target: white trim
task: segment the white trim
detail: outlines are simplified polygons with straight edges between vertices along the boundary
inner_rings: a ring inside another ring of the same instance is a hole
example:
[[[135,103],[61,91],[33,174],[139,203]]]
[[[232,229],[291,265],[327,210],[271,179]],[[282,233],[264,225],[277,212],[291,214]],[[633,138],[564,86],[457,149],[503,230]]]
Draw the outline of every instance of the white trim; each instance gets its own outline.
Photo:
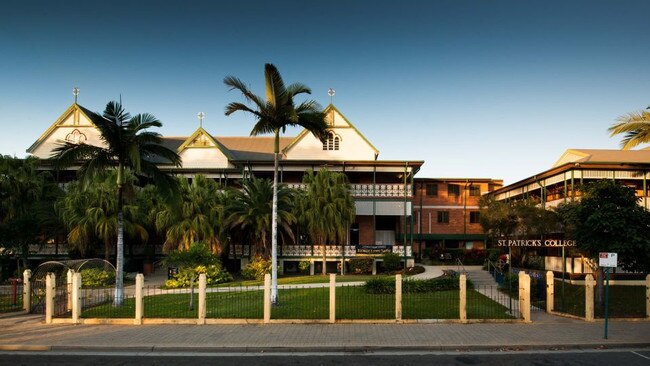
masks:
[[[424,206],[414,205],[414,210],[419,210],[420,208],[425,209],[465,209],[463,208],[475,210],[481,208],[478,206],[458,206],[438,205]]]

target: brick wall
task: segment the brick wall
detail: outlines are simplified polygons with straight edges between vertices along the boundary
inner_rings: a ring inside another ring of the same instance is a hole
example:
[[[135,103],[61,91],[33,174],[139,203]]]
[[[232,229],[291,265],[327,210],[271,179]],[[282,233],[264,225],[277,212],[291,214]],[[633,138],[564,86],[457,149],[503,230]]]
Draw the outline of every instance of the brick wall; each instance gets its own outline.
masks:
[[[359,243],[362,245],[373,245],[374,243],[373,238],[374,240],[373,229],[373,216],[356,216],[356,220],[359,225]]]

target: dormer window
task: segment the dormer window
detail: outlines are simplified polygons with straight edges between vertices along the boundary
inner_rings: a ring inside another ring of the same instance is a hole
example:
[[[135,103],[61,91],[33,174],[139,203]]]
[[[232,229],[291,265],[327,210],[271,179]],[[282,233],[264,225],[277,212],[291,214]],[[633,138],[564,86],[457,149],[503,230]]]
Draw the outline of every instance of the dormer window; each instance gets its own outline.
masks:
[[[340,146],[340,142],[341,138],[337,135],[332,132],[330,132],[326,141],[323,142],[323,150],[339,150]]]

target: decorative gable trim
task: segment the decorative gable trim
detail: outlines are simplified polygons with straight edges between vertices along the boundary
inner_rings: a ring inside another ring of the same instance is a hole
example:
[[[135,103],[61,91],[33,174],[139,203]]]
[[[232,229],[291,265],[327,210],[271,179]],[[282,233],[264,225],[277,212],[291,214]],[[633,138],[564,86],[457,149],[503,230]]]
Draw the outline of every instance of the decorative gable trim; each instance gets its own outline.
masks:
[[[348,118],[336,108],[333,104],[330,104],[322,111],[326,114],[332,110],[339,114],[343,119],[349,126],[343,127],[344,126],[338,127],[332,126],[329,130],[334,130],[344,128],[351,128],[375,151],[375,160],[379,154],[379,150],[351,123]],[[298,142],[310,132],[304,128],[281,152],[286,155]]]
[[[75,119],[78,122],[74,126],[87,127],[96,127],[92,122],[94,116],[89,115],[90,112],[86,109],[75,103],[73,103],[32,145],[26,150],[29,153],[33,153],[57,128],[61,127],[63,122],[69,117],[74,114],[76,114]],[[79,115],[83,115],[91,124],[77,124],[80,120]],[[85,112],[88,111],[89,113]]]
[[[176,151],[180,154],[184,150],[191,148],[216,148],[220,150],[229,160],[233,160],[233,156],[231,152],[222,144],[215,139],[205,130],[200,126],[196,131],[182,143]],[[194,143],[203,136],[205,143],[211,143],[211,145],[207,144],[203,145]]]
[[[571,161],[564,161],[566,157],[570,156],[580,156],[581,158],[577,160],[580,160],[590,156],[590,154],[574,149],[567,149],[555,163],[553,166],[554,167],[570,162]]]

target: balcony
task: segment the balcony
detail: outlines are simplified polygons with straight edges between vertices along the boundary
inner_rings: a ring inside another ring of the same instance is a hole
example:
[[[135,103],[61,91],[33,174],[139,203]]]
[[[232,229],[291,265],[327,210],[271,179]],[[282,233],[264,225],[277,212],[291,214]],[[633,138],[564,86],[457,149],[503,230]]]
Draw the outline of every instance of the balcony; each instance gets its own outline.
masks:
[[[323,245],[288,245],[279,247],[280,257],[315,257],[320,258],[323,254]],[[325,247],[325,256],[331,258],[344,257],[352,257],[357,255],[356,248],[355,246],[341,246],[329,245]],[[249,246],[243,245],[231,245],[229,256],[232,258],[248,257],[250,255]],[[400,255],[404,255],[404,246],[396,245],[392,247],[392,252]],[[412,248],[408,245],[406,248],[406,256],[412,256]]]
[[[395,198],[399,197],[403,198],[405,195],[405,188],[407,197],[412,197],[412,186],[408,185],[400,184],[351,184],[351,193],[353,197],[388,197]],[[286,184],[289,188],[300,189],[304,189],[305,185],[301,183],[288,183]]]

